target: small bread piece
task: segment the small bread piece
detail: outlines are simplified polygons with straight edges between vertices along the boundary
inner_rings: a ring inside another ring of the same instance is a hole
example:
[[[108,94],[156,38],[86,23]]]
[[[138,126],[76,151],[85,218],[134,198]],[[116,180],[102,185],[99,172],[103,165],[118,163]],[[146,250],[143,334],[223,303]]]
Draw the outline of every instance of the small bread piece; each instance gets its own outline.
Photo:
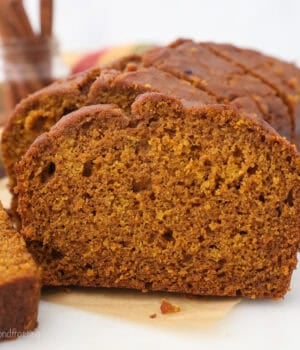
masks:
[[[0,340],[14,338],[23,333],[29,332],[36,328],[37,324],[37,320],[38,306],[40,294],[40,275],[39,270],[26,248],[23,238],[13,228],[6,213],[0,203]]]
[[[164,298],[161,302],[160,309],[162,314],[167,314],[179,312],[181,311],[180,307],[176,305],[172,304],[168,301],[165,299]]]
[[[43,268],[43,282],[47,285],[72,285],[113,287],[168,291],[205,295],[228,296],[240,295],[252,298],[281,298],[288,291],[292,272],[296,265],[299,240],[300,208],[300,159],[294,147],[281,137],[264,120],[241,113],[229,106],[204,104],[192,105],[158,93],[146,93],[137,97],[129,113],[112,105],[102,105],[85,107],[62,118],[49,132],[42,135],[34,142],[16,168],[18,185],[19,205],[18,210],[22,220],[22,233],[34,257]]]

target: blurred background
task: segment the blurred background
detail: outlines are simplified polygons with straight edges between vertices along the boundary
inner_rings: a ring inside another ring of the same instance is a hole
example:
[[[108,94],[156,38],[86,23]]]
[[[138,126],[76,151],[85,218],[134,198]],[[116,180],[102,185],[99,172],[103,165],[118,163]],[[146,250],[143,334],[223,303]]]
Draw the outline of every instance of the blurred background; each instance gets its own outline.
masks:
[[[166,43],[178,37],[187,37],[199,40],[209,40],[230,42],[239,45],[260,49],[266,52],[289,60],[300,61],[299,35],[300,31],[300,0],[179,0],[146,0],[109,0],[105,1],[97,0],[60,0],[55,2],[54,31],[59,38],[63,51],[73,51],[94,50],[105,46],[129,44],[138,42],[147,43]],[[38,24],[38,8],[36,0],[25,0],[25,4],[34,23]]]

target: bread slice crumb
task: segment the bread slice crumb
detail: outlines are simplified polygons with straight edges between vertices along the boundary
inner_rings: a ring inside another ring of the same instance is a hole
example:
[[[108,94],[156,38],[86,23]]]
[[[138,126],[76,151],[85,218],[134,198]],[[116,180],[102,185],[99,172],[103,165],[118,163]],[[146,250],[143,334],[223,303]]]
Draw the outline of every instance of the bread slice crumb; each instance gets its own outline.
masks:
[[[164,298],[161,302],[160,309],[162,314],[167,314],[171,313],[180,312],[181,310],[179,306],[170,303],[170,302],[165,299]]]

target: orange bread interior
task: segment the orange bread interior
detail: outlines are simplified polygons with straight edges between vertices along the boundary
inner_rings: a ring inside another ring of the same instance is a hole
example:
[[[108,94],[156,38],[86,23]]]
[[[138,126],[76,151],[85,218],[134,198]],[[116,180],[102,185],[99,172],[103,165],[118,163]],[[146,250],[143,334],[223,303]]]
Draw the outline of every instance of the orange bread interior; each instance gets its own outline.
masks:
[[[295,148],[282,138],[263,120],[224,105],[182,103],[180,100],[157,93],[146,93],[138,97],[126,111],[113,105],[98,105],[82,108],[62,118],[49,132],[42,135],[34,142],[16,168],[19,203],[18,210],[22,220],[22,232],[33,255],[43,269],[43,283],[47,285],[73,285],[133,288],[143,290],[156,290],[206,295],[233,296],[240,295],[252,298],[281,298],[287,292],[297,260],[296,256],[299,241],[300,161]]]

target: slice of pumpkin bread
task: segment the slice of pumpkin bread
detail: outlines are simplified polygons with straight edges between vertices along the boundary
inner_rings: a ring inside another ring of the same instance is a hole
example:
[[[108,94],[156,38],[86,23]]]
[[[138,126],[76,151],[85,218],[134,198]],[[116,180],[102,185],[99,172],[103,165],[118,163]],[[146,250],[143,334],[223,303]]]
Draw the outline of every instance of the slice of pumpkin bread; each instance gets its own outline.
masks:
[[[89,87],[99,74],[100,70],[96,68],[70,77],[56,82],[45,88],[38,91],[22,101],[16,108],[3,131],[2,138],[2,150],[3,160],[10,182],[10,187],[12,190],[15,185],[14,167],[16,163],[26,151],[37,136],[44,132],[49,130],[52,125],[64,115],[85,105],[86,96],[88,92]]]
[[[5,339],[14,338],[19,335],[35,329],[37,325],[37,319],[38,305],[40,293],[40,278],[39,271],[30,254],[27,252],[24,240],[13,228],[6,213],[0,203],[0,340]]]
[[[1,141],[3,160],[10,183],[9,186],[12,192],[15,185],[15,176],[14,167],[17,161],[19,161],[36,137],[42,133],[49,130],[62,116],[71,112],[87,104],[86,101],[90,86],[100,73],[101,69],[96,67],[88,70],[57,81],[31,95],[22,101],[15,109],[3,131]],[[136,55],[129,55],[119,59],[107,66],[109,68],[123,70],[129,63],[134,64],[138,64],[141,60],[140,56]]]
[[[291,275],[296,266],[299,238],[300,210],[300,160],[295,148],[282,138],[262,119],[244,114],[229,106],[201,104],[191,105],[157,93],[146,93],[137,97],[129,113],[112,105],[102,105],[85,107],[62,118],[49,132],[42,135],[34,142],[16,168],[19,200],[19,213],[22,219],[22,233],[30,250],[43,269],[43,282],[47,285],[70,285],[116,287],[189,293],[201,295],[240,295],[252,298],[282,298],[289,288]]]

